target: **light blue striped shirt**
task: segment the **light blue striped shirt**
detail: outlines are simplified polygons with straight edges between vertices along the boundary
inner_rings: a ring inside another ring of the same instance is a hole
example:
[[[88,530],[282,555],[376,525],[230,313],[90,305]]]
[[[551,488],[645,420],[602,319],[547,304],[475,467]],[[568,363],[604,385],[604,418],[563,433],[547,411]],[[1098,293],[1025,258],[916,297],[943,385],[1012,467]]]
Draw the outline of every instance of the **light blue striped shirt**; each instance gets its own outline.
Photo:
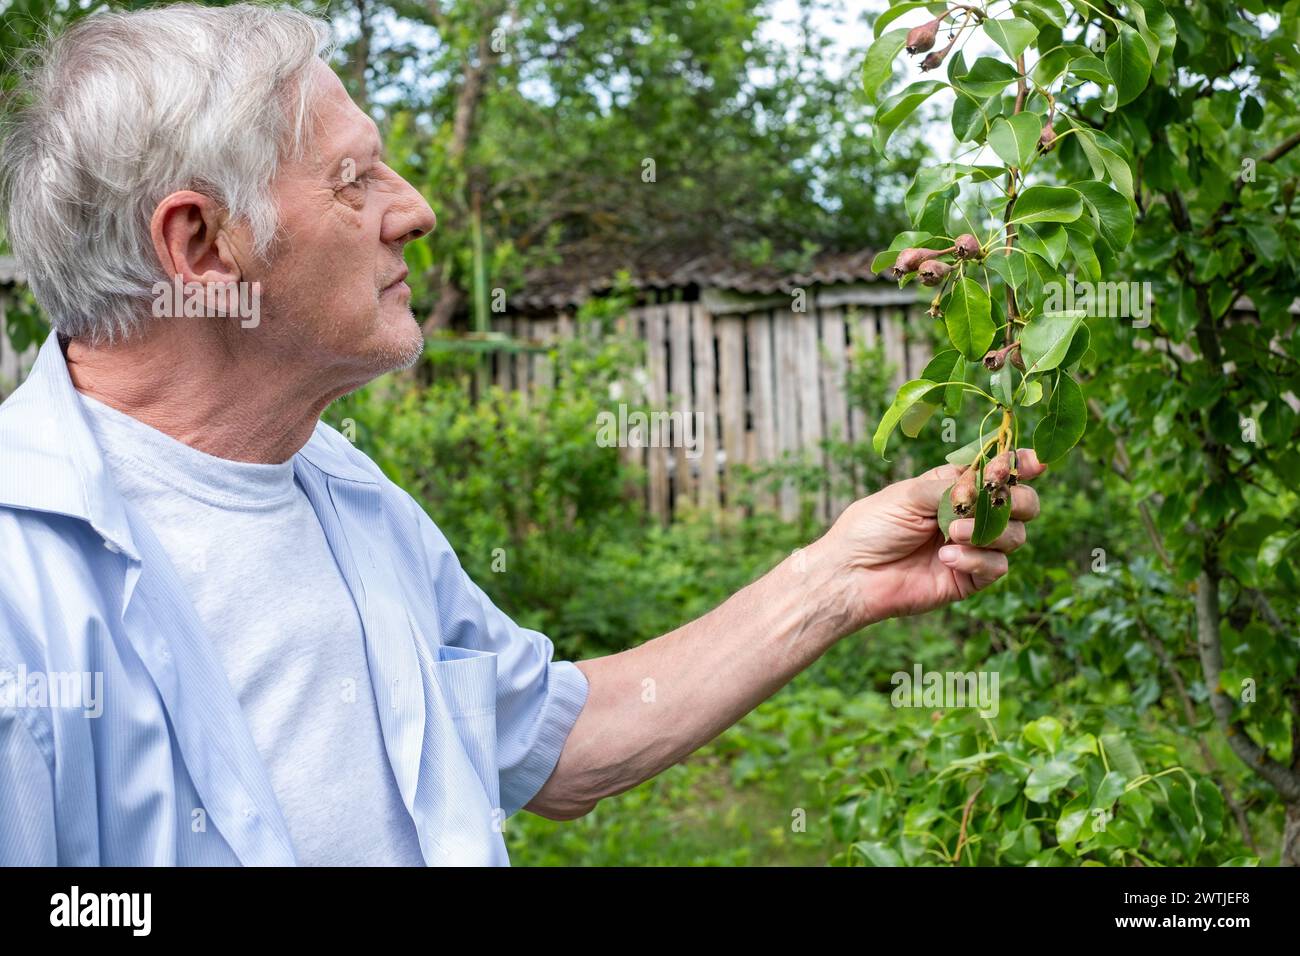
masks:
[[[0,408],[0,865],[294,865],[295,857],[286,824],[244,716],[191,601],[155,535],[113,484],[71,382],[57,334],[50,333],[26,382]],[[446,539],[416,502],[330,426],[320,423],[292,462],[360,614],[386,752],[428,865],[506,865],[505,820],[529,802],[549,777],[588,694],[586,678],[572,662],[553,660],[553,645],[544,635],[515,625],[467,576]]]

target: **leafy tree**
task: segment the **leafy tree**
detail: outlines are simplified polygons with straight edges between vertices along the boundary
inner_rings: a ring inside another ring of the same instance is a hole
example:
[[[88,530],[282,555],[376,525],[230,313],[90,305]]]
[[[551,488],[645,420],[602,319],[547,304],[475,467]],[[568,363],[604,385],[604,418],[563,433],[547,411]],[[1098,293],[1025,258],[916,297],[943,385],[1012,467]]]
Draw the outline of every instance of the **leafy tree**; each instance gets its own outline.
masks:
[[[1095,637],[1106,642],[1135,627],[1142,632],[1178,697],[1189,735],[1216,724],[1229,748],[1286,805],[1280,862],[1300,864],[1300,690],[1293,560],[1297,552],[1297,374],[1300,349],[1291,307],[1299,290],[1290,209],[1295,192],[1297,11],[1294,1],[1269,14],[1264,4],[1184,0],[1175,4],[1027,1],[973,5],[896,2],[877,20],[862,79],[869,94],[880,95],[904,46],[921,55],[923,73],[946,64],[946,79],[919,79],[881,100],[875,139],[881,148],[923,102],[945,90],[952,98],[949,124],[960,158],[921,170],[906,196],[914,229],[898,237],[877,265],[940,287],[932,307],[951,343],[916,381],[903,385],[875,437],[881,452],[896,425],[914,435],[940,406],[949,412],[973,394],[1000,425],[950,456],[981,478],[1021,431],[1044,460],[1058,460],[1083,436],[1089,409],[1103,427],[1091,429],[1087,449],[1134,485],[1143,526],[1163,568],[1146,574],[1161,608]],[[1005,522],[982,480],[953,486],[958,509],[973,497],[977,540],[992,540]],[[1183,825],[1207,838],[1211,827],[1195,787]],[[1248,845],[1252,840],[1239,802],[1226,795]],[[924,7],[924,21],[910,30],[896,23]],[[1254,311],[1236,310],[1245,295]]]

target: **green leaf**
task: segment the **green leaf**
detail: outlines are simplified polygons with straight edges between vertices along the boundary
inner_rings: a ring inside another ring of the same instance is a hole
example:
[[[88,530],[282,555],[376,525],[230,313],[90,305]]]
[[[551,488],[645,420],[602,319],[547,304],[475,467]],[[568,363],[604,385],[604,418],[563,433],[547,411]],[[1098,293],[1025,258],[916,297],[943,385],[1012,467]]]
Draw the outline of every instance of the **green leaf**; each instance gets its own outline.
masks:
[[[883,456],[889,436],[897,425],[905,412],[935,386],[934,382],[918,379],[906,383],[900,387],[893,402],[884,414],[873,439],[873,446],[877,454]]]
[[[1117,252],[1127,248],[1132,239],[1134,227],[1134,215],[1127,199],[1114,189],[1104,183],[1092,181],[1082,181],[1072,185],[1087,203],[1105,240]]]
[[[1134,183],[1132,171],[1127,161],[1114,150],[1099,143],[1094,132],[1084,127],[1077,127],[1076,139],[1088,160],[1095,178],[1103,180],[1108,178],[1120,193],[1130,200],[1134,198]]]
[[[905,207],[909,216],[914,221],[919,220],[928,201],[936,194],[948,188],[973,172],[975,167],[957,163],[944,163],[933,166],[922,167],[916,174],[905,195]]]
[[[945,414],[955,416],[959,413],[964,402],[968,389],[959,384],[951,384],[947,386],[944,406]],[[954,366],[951,382],[971,383],[975,380],[975,376],[982,367],[982,363],[972,362],[964,358]]]
[[[1065,10],[1057,0],[1021,0],[1013,4],[1013,8],[1021,12],[1028,12],[1059,28],[1063,28],[1067,25],[1068,17]]]
[[[934,355],[924,368],[920,377],[928,381],[943,382],[950,380],[954,369],[961,356],[957,349],[945,349]]]
[[[1060,367],[1067,368],[1072,366],[1084,356],[1090,344],[1090,330],[1086,324],[1081,323],[1075,333],[1071,341],[1070,346],[1065,356],[1060,363]]]
[[[906,0],[906,2],[893,4],[878,17],[873,25],[873,35],[879,37],[883,29],[901,16],[913,10],[929,6],[934,0]]]
[[[1024,392],[1020,404],[1024,407],[1032,406],[1042,399],[1043,387],[1041,382],[1036,378],[1024,382]]]
[[[1241,125],[1248,130],[1255,130],[1262,124],[1264,117],[1264,107],[1258,98],[1251,96],[1247,96],[1242,103],[1240,118]]]
[[[1104,87],[1113,85],[1113,80],[1103,61],[1090,53],[1075,57],[1071,60],[1067,68],[1068,72],[1074,76],[1095,82]]]
[[[874,124],[874,143],[877,150],[883,154],[887,142],[899,125],[933,94],[947,85],[941,81],[930,80],[915,82],[902,91],[889,97],[882,102],[876,113]]]
[[[1124,809],[1133,815],[1141,826],[1145,827],[1149,825],[1153,817],[1155,808],[1151,799],[1140,789],[1132,789],[1122,795],[1119,802]],[[1112,759],[1112,764],[1119,765]]]
[[[1057,841],[1060,846],[1073,854],[1076,852],[1075,844],[1091,835],[1091,830],[1085,833],[1080,833],[1089,822],[1089,809],[1087,805],[1086,795],[1080,794],[1068,803],[1062,811],[1055,828]]]
[[[1008,361],[1001,368],[991,374],[991,394],[1000,402],[1009,407],[1014,404],[1013,391],[1013,382],[1012,378],[1013,368],[1012,364]]]
[[[1134,200],[1134,183],[1132,170],[1124,159],[1109,149],[1099,148],[1106,172],[1116,189],[1129,200]]]
[[[887,33],[875,40],[867,52],[863,69],[863,89],[868,98],[874,100],[882,84],[892,76],[895,60],[906,44],[906,40],[909,30],[899,29]]]
[[[1090,281],[1097,282],[1101,281],[1101,267],[1093,244],[1095,231],[1090,220],[1086,219],[1066,226],[1068,244],[1075,266],[1081,277]]]
[[[1068,241],[1065,229],[1062,225],[1055,223],[1043,223],[1039,224],[1022,224],[1019,230],[1019,244],[1028,251],[1040,256],[1050,263],[1054,268],[1058,267],[1068,249]]]
[[[997,116],[1001,100],[999,96],[982,99],[969,93],[958,91],[955,97],[951,117],[951,127],[957,140],[961,142],[971,141],[982,142],[993,118]]]
[[[983,287],[968,277],[964,277],[955,285],[948,301],[944,318],[951,342],[965,356],[974,362],[983,358],[993,340],[996,331],[991,316],[991,303]]]
[[[1208,843],[1217,840],[1222,832],[1224,809],[1224,800],[1218,788],[1212,781],[1202,778],[1196,782],[1194,790],[1194,802]]]
[[[1070,53],[1059,47],[1041,55],[1031,73],[1033,81],[1041,87],[1048,87],[1065,70],[1070,60]]]
[[[1044,416],[1036,426],[1033,436],[1033,447],[1040,461],[1046,463],[1060,459],[1082,438],[1086,427],[1086,406],[1081,388],[1068,374],[1061,372],[1046,403]]]
[[[983,26],[987,35],[1004,50],[1012,60],[1016,59],[1038,35],[1038,28],[1028,21],[1017,18],[984,20]]]
[[[1001,93],[1007,85],[1015,81],[1017,74],[1016,70],[1004,61],[990,57],[979,57],[966,74],[955,80],[955,84],[981,98],[989,97]]]
[[[1013,219],[1017,222],[1068,222],[1076,220],[1083,214],[1083,203],[1078,188],[1041,186],[1031,186],[1017,198],[1012,210]]]
[[[971,537],[971,544],[976,547],[984,547],[995,541],[1005,529],[1009,521],[1010,509],[1009,499],[1000,506],[994,506],[988,492],[981,487],[977,500],[974,518],[974,526]]]
[[[972,463],[977,452],[981,449],[983,444],[981,439],[977,438],[945,456],[945,460],[950,464],[959,465],[963,467],[968,466]]]
[[[1022,731],[1022,735],[1028,743],[1052,755],[1056,753],[1065,728],[1057,718],[1047,715],[1025,725]]]
[[[862,855],[866,862],[872,867],[901,867],[905,864],[896,850],[878,841],[861,841],[853,844],[853,849]]]
[[[1109,810],[1124,793],[1128,778],[1120,772],[1112,770],[1105,775],[1099,783],[1090,803],[1090,809],[1097,810]]]
[[[1127,24],[1118,22],[1119,37],[1109,45],[1105,54],[1105,62],[1107,69],[1115,84],[1118,95],[1117,106],[1123,106],[1137,98],[1145,88],[1150,77],[1152,62],[1148,47],[1137,31]]]
[[[1082,321],[1084,313],[1081,309],[1057,312],[1046,312],[1032,319],[1020,333],[1021,354],[1026,366],[1025,375],[1036,374],[1056,368],[1066,356],[1076,331]]]
[[[1027,778],[1024,793],[1029,800],[1038,803],[1046,803],[1051,795],[1066,786],[1079,771],[1071,764],[1062,760],[1050,760],[1046,764],[1034,768]]]
[[[1042,119],[1036,114],[1023,112],[1009,117],[999,117],[995,119],[989,131],[988,142],[998,156],[1009,166],[1021,168],[1027,166],[1034,154],[1042,129]]]
[[[937,409],[937,405],[922,401],[919,401],[909,407],[900,418],[899,429],[909,438],[916,438],[924,426]],[[934,391],[942,393],[942,388]]]

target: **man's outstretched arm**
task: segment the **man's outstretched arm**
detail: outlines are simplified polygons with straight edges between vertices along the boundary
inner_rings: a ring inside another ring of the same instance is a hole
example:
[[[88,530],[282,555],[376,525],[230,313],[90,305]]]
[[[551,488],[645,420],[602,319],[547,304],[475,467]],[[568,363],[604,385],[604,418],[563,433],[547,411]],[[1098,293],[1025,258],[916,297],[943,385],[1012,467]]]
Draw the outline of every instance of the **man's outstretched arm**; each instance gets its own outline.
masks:
[[[625,791],[667,769],[720,734],[805,669],[840,638],[878,620],[918,613],[961,599],[999,579],[1009,569],[1006,555],[1025,542],[1025,524],[1039,512],[1036,493],[1022,484],[1011,487],[1012,519],[1000,539],[984,549],[969,546],[974,520],[961,518],[950,525],[951,542],[945,545],[935,517],[940,499],[960,469],[945,465],[922,476],[897,483],[852,504],[826,534],[699,619],[628,651],[577,663],[589,681],[588,699],[565,743],[554,772],[525,809],[553,819],[571,819],[589,812],[600,799]],[[1032,479],[1044,471],[1031,450],[1018,452],[1020,479]]]

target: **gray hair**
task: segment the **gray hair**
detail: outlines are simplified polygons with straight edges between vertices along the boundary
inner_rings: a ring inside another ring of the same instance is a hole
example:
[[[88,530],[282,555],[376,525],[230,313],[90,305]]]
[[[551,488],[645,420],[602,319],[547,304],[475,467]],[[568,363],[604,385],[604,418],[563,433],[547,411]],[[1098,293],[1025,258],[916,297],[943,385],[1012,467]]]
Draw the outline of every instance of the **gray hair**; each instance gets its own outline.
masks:
[[[25,269],[35,297],[60,333],[98,343],[132,334],[149,315],[153,284],[173,278],[162,274],[150,235],[150,220],[158,202],[176,190],[192,189],[219,201],[234,221],[248,223],[257,256],[270,252],[280,219],[269,189],[281,161],[302,157],[310,131],[311,65],[333,51],[327,22],[291,9],[243,3],[218,8],[185,3],[134,12],[103,12],[84,18],[34,51],[35,64],[24,71],[25,102],[6,122],[0,141],[0,192],[11,249]]]

